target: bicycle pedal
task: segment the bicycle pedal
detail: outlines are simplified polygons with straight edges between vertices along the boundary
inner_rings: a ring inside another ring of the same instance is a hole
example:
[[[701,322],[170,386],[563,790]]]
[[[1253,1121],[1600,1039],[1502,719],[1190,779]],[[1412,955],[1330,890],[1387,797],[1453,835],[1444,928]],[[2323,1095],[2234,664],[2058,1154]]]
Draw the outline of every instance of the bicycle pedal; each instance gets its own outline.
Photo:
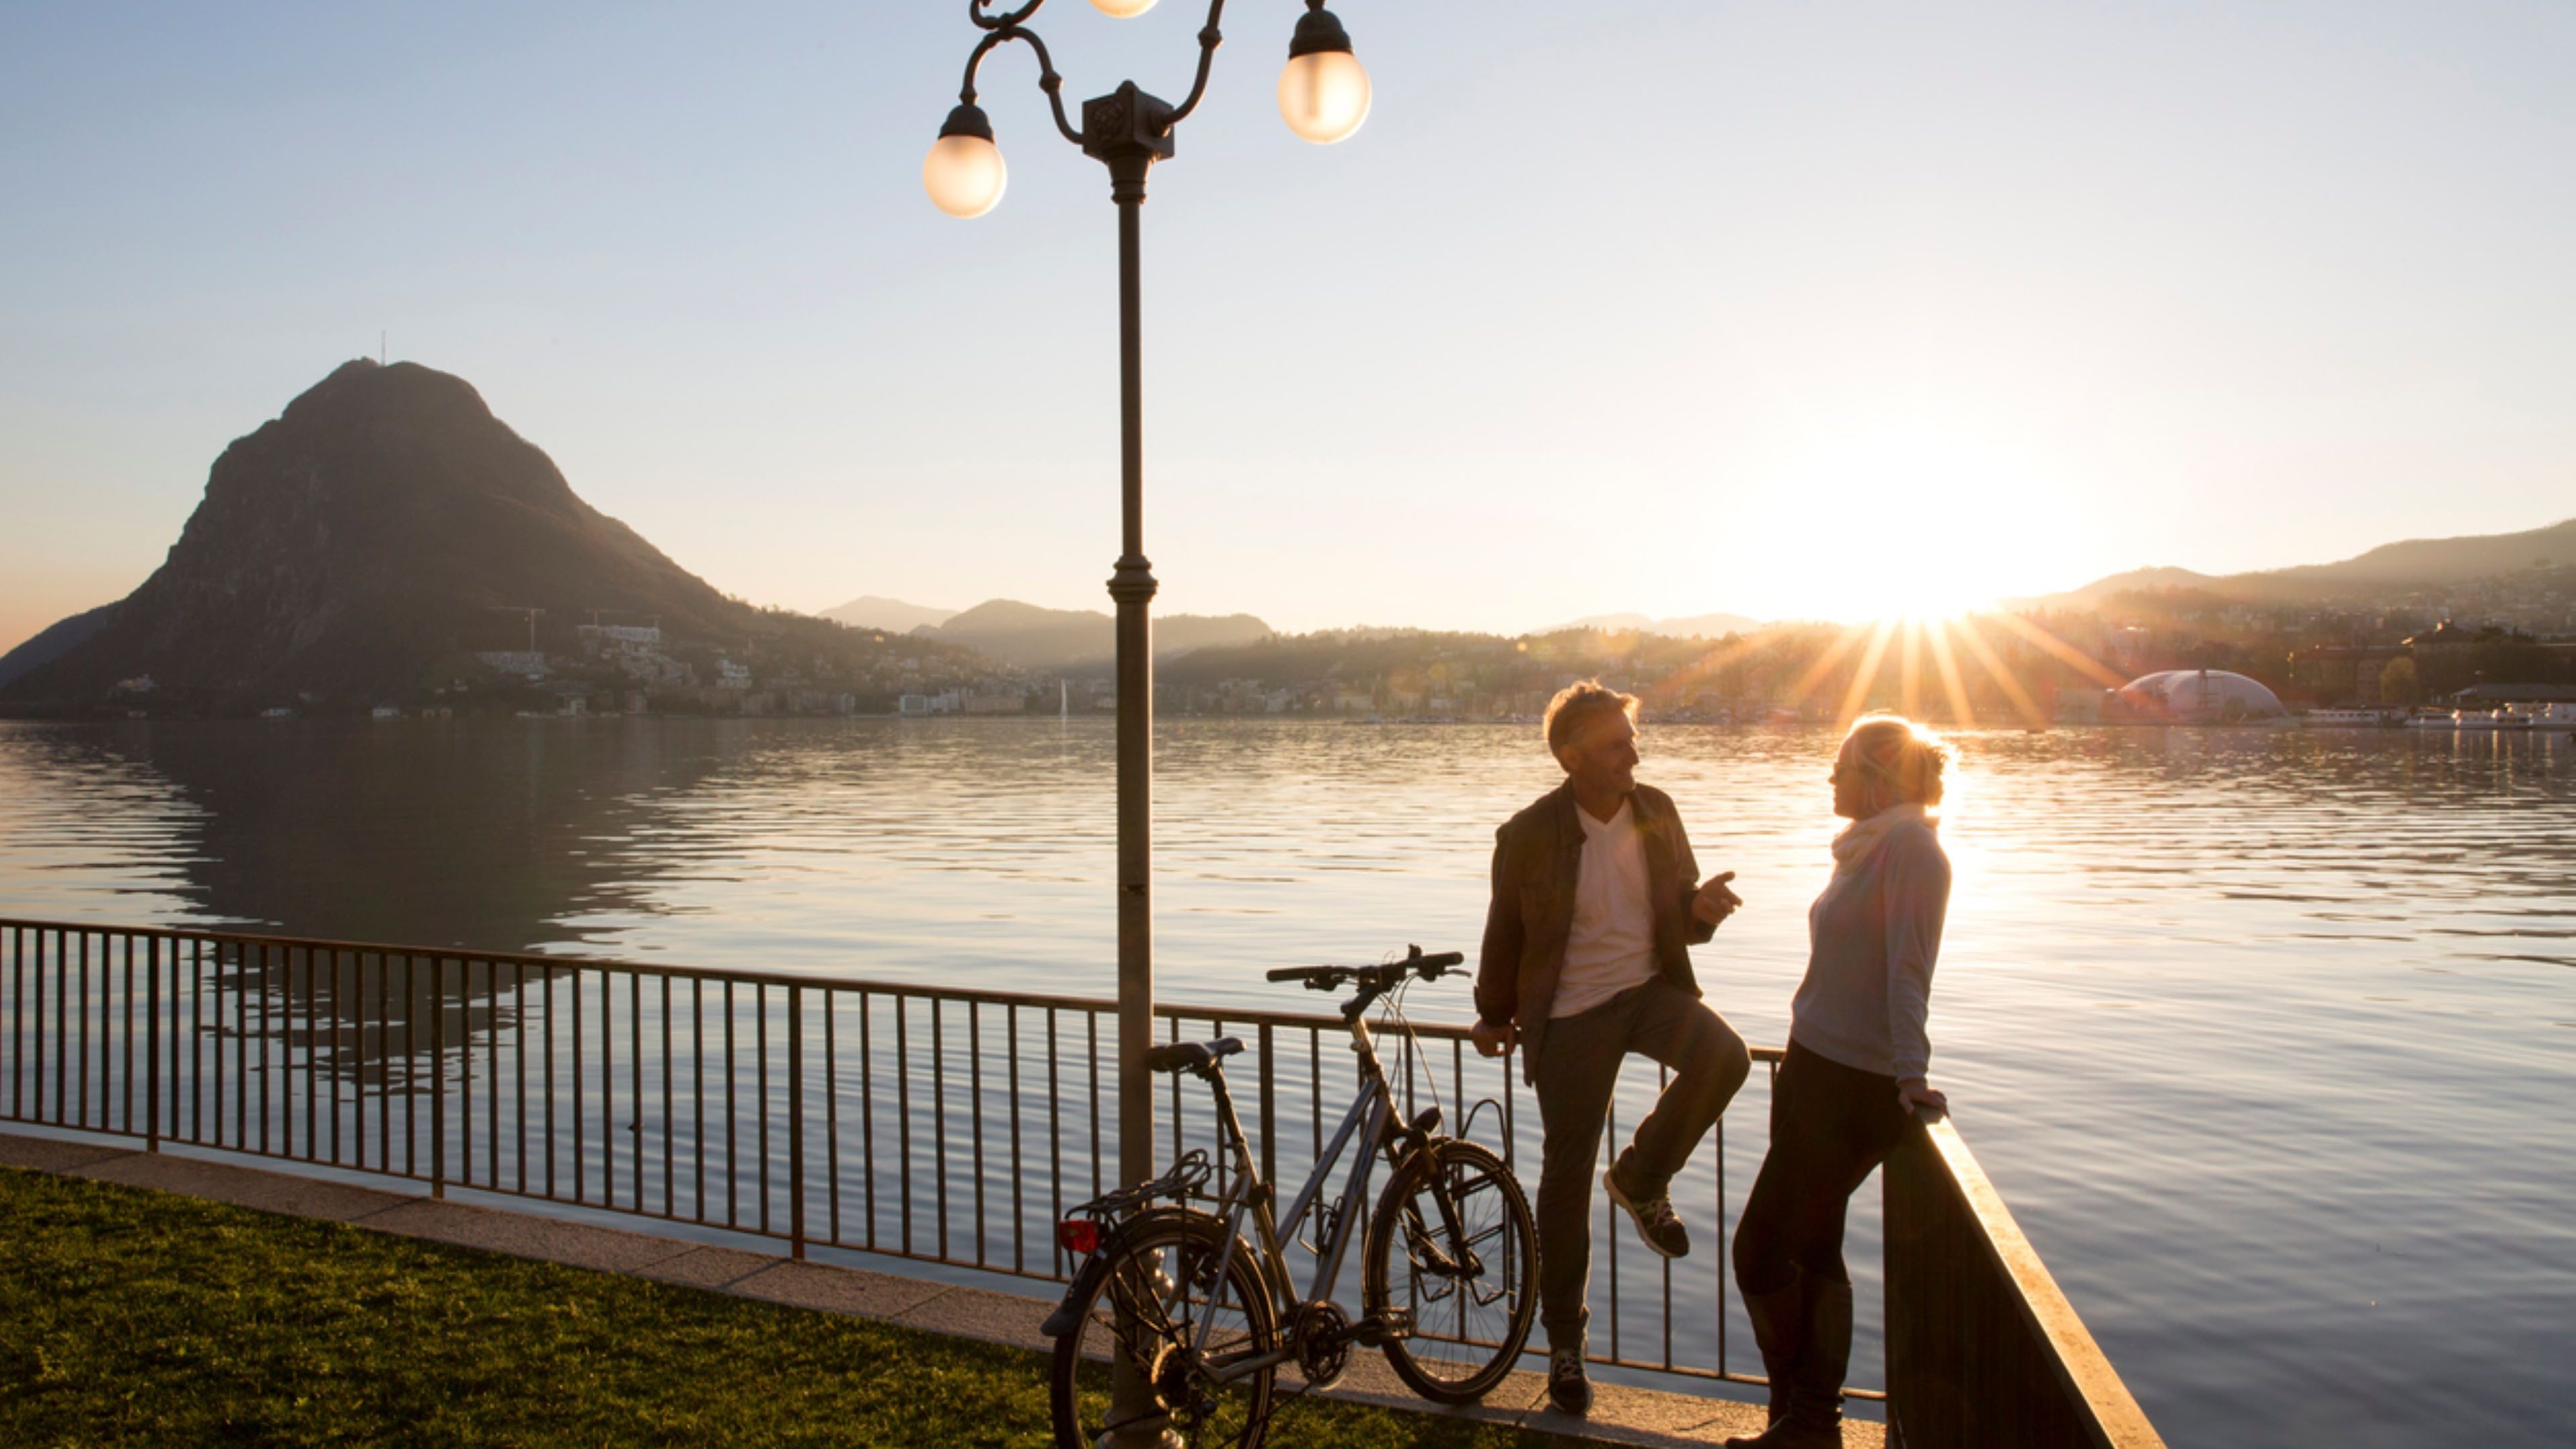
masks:
[[[1381,1314],[1369,1316],[1352,1325],[1351,1336],[1354,1342],[1364,1347],[1377,1348],[1392,1340],[1408,1339],[1413,1333],[1413,1315],[1407,1310],[1390,1308]]]

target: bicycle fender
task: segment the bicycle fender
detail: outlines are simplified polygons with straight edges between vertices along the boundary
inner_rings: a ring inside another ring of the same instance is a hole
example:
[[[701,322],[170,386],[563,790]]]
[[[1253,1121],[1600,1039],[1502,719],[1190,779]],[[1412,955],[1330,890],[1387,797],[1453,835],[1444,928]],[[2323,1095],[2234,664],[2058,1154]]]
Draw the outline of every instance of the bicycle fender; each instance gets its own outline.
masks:
[[[1096,1256],[1070,1283],[1064,1297],[1039,1327],[1041,1334],[1050,1338],[1062,1338],[1072,1332],[1079,1322],[1078,1303],[1088,1296],[1087,1290],[1092,1287],[1092,1281],[1101,1270]]]
[[[1178,1215],[1189,1215],[1185,1209],[1165,1208],[1139,1214],[1116,1226],[1072,1279],[1057,1306],[1039,1326],[1042,1336],[1061,1339],[1080,1326],[1079,1304],[1094,1295],[1098,1278],[1108,1270],[1106,1266],[1116,1255],[1113,1250],[1122,1236],[1147,1222]],[[1248,1240],[1239,1235],[1235,1239],[1235,1254],[1266,1293],[1271,1292],[1268,1271]]]

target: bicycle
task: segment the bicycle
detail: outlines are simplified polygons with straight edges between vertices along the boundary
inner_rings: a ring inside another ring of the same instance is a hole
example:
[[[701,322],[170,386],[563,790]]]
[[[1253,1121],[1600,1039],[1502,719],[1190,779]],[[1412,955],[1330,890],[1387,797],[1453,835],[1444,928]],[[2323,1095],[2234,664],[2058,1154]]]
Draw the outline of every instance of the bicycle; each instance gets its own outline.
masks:
[[[1056,1442],[1065,1449],[1087,1449],[1115,1430],[1123,1440],[1251,1449],[1261,1443],[1276,1402],[1276,1371],[1296,1363],[1308,1392],[1340,1381],[1354,1347],[1381,1349],[1396,1374],[1420,1396],[1446,1404],[1475,1402],[1503,1381],[1521,1353],[1536,1313],[1537,1233],[1526,1197],[1501,1157],[1472,1141],[1444,1135],[1437,1103],[1402,1125],[1366,1016],[1384,998],[1389,1019],[1410,1038],[1401,998],[1412,981],[1435,981],[1462,963],[1459,953],[1426,956],[1415,946],[1405,959],[1360,967],[1325,966],[1275,969],[1267,977],[1327,992],[1354,983],[1360,990],[1340,1007],[1360,1064],[1361,1091],[1284,1217],[1274,1216],[1275,1189],[1263,1180],[1231,1100],[1221,1061],[1243,1049],[1235,1038],[1157,1046],[1146,1059],[1153,1072],[1190,1072],[1211,1087],[1222,1151],[1233,1161],[1212,1209],[1194,1206],[1216,1169],[1204,1150],[1189,1151],[1159,1178],[1081,1204],[1059,1226],[1059,1243],[1085,1261],[1043,1331],[1056,1340],[1051,1390]],[[1355,1321],[1331,1298],[1374,1167],[1382,1156],[1392,1172],[1370,1222],[1363,1263],[1361,1316]],[[1315,1272],[1305,1295],[1295,1293],[1278,1224],[1302,1225],[1315,1215]],[[1363,1142],[1339,1196],[1327,1204],[1322,1192],[1353,1141]],[[1110,1419],[1121,1375],[1133,1374],[1130,1416]]]

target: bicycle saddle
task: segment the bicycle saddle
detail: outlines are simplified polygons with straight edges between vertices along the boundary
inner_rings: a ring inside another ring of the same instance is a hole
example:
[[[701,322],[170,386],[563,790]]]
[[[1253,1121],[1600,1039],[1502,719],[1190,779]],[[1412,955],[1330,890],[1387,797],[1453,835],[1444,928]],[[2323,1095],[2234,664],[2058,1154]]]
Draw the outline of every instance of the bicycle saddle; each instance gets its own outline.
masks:
[[[1181,1071],[1203,1072],[1219,1060],[1242,1051],[1244,1045],[1238,1038],[1224,1037],[1210,1041],[1171,1043],[1151,1048],[1144,1058],[1147,1070],[1158,1073]]]

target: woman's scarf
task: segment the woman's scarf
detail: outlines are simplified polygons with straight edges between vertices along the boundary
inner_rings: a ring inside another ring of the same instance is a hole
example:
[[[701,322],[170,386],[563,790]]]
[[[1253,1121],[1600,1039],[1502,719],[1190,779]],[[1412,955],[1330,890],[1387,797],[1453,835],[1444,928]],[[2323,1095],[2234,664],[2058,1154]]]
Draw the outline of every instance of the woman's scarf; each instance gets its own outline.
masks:
[[[1911,821],[1936,829],[1938,822],[1922,803],[1906,803],[1892,806],[1848,826],[1833,839],[1831,847],[1836,863],[1835,874],[1842,875],[1857,871],[1897,825]]]

